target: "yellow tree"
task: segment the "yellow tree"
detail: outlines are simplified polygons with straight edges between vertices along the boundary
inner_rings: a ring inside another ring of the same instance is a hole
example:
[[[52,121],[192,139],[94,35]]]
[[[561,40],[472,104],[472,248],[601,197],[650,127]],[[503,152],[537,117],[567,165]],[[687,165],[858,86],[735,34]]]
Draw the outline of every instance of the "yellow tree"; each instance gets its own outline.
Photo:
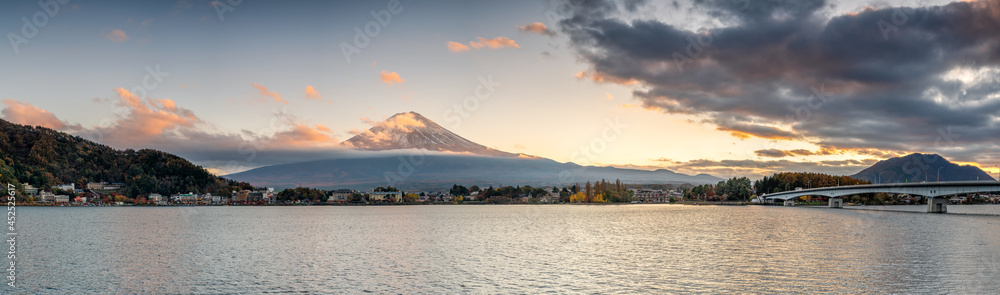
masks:
[[[599,203],[604,203],[606,202],[603,197],[603,194],[596,194],[593,199],[592,202]]]

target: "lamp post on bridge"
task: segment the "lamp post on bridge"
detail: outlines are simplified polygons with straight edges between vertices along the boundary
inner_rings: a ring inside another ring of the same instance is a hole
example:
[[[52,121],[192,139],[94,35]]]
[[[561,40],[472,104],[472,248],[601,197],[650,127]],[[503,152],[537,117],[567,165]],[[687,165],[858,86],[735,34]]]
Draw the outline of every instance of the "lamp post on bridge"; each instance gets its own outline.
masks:
[[[942,168],[944,167],[939,167],[937,171],[937,181],[940,182],[941,182],[940,179],[940,172],[941,168]]]

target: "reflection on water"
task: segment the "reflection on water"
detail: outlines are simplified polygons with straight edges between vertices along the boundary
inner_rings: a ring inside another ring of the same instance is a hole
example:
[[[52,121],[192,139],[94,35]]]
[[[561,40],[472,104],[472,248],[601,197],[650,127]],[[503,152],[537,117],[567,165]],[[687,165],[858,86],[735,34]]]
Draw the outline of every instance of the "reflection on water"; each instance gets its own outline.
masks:
[[[19,293],[255,293],[276,292],[479,293],[566,293],[789,292],[992,293],[1000,289],[1000,216],[901,213],[819,208],[682,206],[660,205],[582,206],[570,205],[510,206],[294,207],[53,208],[19,208],[21,229]],[[980,206],[986,210],[1000,213],[1000,207]]]

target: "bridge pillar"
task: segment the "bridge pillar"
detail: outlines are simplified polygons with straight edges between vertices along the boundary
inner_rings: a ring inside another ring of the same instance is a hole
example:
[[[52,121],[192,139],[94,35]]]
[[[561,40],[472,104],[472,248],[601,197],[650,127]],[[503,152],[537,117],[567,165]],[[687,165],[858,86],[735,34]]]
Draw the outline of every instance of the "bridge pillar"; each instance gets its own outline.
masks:
[[[788,200],[784,200],[784,206],[795,206],[795,203],[793,199],[786,199]]]
[[[927,213],[947,213],[947,203],[948,199],[944,197],[933,197],[927,199],[927,206],[928,204]]]
[[[833,197],[829,198],[829,208],[843,208],[843,198],[837,197]]]

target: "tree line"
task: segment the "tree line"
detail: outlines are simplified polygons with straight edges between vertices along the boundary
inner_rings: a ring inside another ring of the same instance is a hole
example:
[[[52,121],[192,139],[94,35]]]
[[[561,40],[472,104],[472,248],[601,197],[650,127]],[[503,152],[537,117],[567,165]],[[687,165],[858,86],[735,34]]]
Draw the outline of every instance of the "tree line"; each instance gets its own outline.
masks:
[[[746,177],[734,177],[727,180],[721,181],[714,185],[710,184],[699,185],[691,188],[687,188],[683,190],[683,198],[687,199],[711,201],[749,201],[750,197],[754,194],[752,187],[751,180]]]
[[[828,187],[842,185],[849,185],[870,184],[871,182],[857,179],[847,176],[837,176],[819,173],[797,172],[774,173],[771,177],[766,176],[754,183],[754,189],[758,195],[794,190],[797,188],[801,188],[805,189],[812,188]]]

